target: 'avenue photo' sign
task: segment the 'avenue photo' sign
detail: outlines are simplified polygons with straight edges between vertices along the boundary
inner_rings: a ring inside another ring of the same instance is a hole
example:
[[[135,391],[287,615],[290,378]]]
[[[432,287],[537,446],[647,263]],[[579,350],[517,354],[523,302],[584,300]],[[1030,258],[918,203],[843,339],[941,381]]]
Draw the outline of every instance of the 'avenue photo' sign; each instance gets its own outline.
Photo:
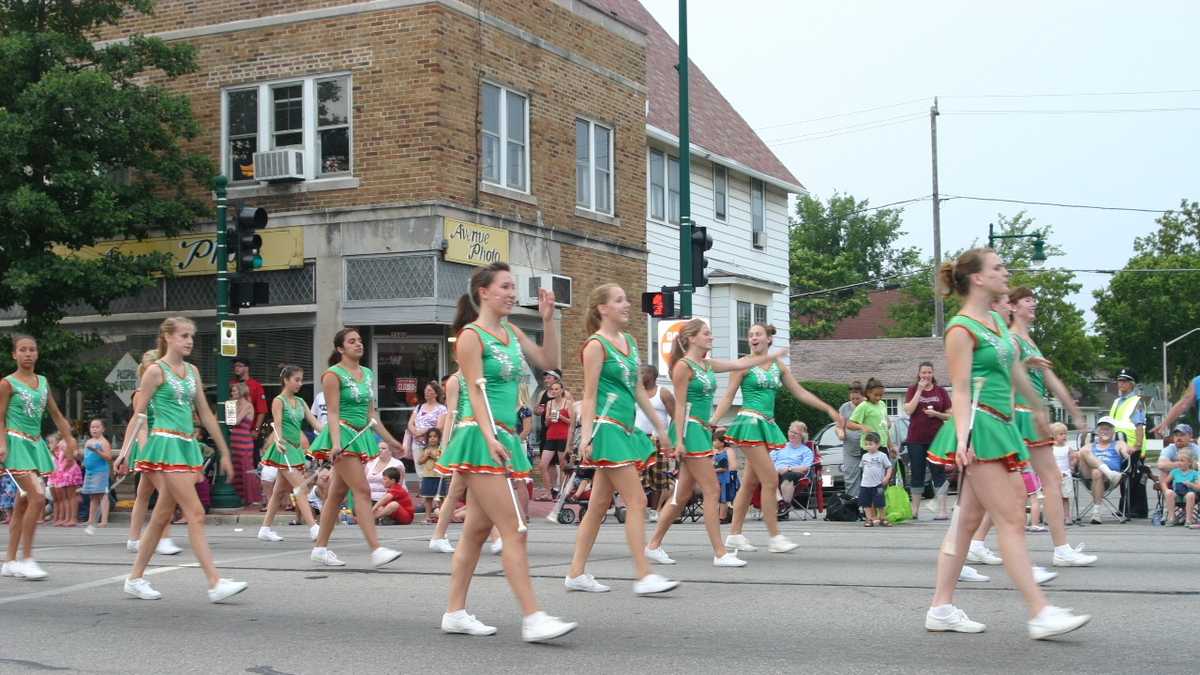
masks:
[[[505,230],[451,218],[444,218],[444,238],[447,243],[444,260],[478,266],[485,266],[494,262],[509,262],[509,232]]]

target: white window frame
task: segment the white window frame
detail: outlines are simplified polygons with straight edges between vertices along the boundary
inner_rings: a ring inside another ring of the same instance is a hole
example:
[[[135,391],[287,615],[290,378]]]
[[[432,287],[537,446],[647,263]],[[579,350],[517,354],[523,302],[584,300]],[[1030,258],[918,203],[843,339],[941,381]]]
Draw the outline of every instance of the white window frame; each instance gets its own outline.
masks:
[[[891,397],[886,397],[883,399],[889,417],[897,417],[900,413],[900,408],[899,399]]]
[[[765,232],[766,226],[766,186],[764,182],[759,179],[751,177],[749,191],[750,213],[752,240],[753,242],[753,233],[758,232]],[[756,185],[761,195],[760,204],[762,211],[756,214],[755,195],[755,191]],[[761,245],[755,248],[763,248]]]
[[[498,129],[500,133],[499,154],[497,159],[499,168],[499,180],[492,180],[482,174],[482,139],[480,145],[481,179],[485,183],[507,190],[525,194],[531,194],[531,158],[532,154],[530,132],[531,98],[528,94],[484,78],[478,92],[481,108],[483,104],[483,87],[492,86],[500,90],[498,118]],[[507,159],[508,150],[507,123],[508,108],[507,99],[510,93],[520,97],[524,100],[524,172],[525,184],[523,188],[513,187],[508,184],[507,175],[508,164]],[[481,140],[485,133],[481,114],[479,124],[479,132]]]
[[[578,115],[575,120],[576,125],[582,123],[588,126],[587,143],[588,157],[587,178],[589,187],[588,204],[580,204],[577,194],[576,207],[604,215],[613,215],[615,211],[615,160],[614,156],[615,138],[615,130],[610,126]],[[596,207],[597,200],[596,183],[595,179],[597,171],[595,152],[595,134],[597,126],[608,132],[608,165],[605,170],[609,176],[608,187],[608,210],[602,210]],[[576,166],[577,175],[580,168],[577,159]]]
[[[303,115],[302,142],[299,146],[285,146],[303,150],[305,180],[338,179],[352,176],[354,163],[354,134],[353,79],[350,72],[333,72],[299,78],[294,77],[233,86],[222,88],[220,94],[220,151],[221,173],[232,180],[229,125],[229,93],[257,89],[257,128],[258,152],[279,149],[274,147],[274,109],[273,90],[278,87],[298,84],[302,85]],[[350,170],[345,172],[321,173],[318,153],[317,104],[316,81],[345,78],[346,84],[349,162]],[[245,186],[260,183],[258,178],[250,180],[231,182],[231,186]]]
[[[713,194],[714,220],[720,222],[726,222],[728,217],[728,199],[729,191],[728,168],[723,165],[714,163],[712,166],[713,186]],[[721,209],[718,211],[718,195],[720,195],[721,202]],[[718,181],[718,172],[720,172],[720,178]],[[717,189],[720,184],[720,190]]]
[[[665,151],[654,148],[650,148],[647,154],[647,182],[646,186],[647,202],[647,219],[656,222],[679,226],[680,205],[676,202],[676,220],[671,220],[671,214],[670,165],[673,160],[678,166],[679,158]],[[653,215],[653,196],[651,190],[652,183],[651,176],[651,155],[656,153],[663,156],[663,170],[661,175],[663,190],[663,218],[658,218]],[[680,184],[683,179],[680,175]]]

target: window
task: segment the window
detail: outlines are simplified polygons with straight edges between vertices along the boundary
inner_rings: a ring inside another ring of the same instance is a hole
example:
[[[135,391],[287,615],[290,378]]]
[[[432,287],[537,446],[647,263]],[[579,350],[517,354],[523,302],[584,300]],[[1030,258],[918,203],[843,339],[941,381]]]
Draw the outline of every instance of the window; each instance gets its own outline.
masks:
[[[613,210],[612,181],[612,130],[602,125],[582,119],[576,119],[576,205],[582,208],[611,215]]]
[[[748,302],[738,301],[736,309],[737,349],[737,357],[740,358],[749,354],[751,350],[747,336],[750,328],[753,322],[752,317],[752,304]]]
[[[898,416],[899,412],[899,404],[897,399],[893,398],[885,398],[883,400],[886,406],[887,414],[890,417]]]
[[[262,84],[225,91],[223,110],[223,170],[232,182],[255,181],[254,154],[261,150],[296,149],[304,151],[303,169],[306,179],[350,174],[352,166],[351,155],[352,139],[350,77],[343,75]]]
[[[764,188],[762,181],[757,179],[750,178],[751,194],[752,236],[754,246],[758,248],[763,248],[762,237],[764,230],[765,215]]]
[[[522,192],[528,192],[528,98],[522,95],[491,83],[484,83],[482,92],[483,106],[483,181]]]
[[[665,220],[673,224],[679,224],[680,196],[679,160],[658,150],[651,150],[649,156],[649,181],[650,187],[649,202],[650,218],[659,221]]]
[[[714,218],[719,221],[726,221],[727,205],[728,182],[727,169],[723,165],[713,164],[713,171],[714,195]]]
[[[767,323],[767,306],[760,304],[754,304],[754,323],[766,325]]]

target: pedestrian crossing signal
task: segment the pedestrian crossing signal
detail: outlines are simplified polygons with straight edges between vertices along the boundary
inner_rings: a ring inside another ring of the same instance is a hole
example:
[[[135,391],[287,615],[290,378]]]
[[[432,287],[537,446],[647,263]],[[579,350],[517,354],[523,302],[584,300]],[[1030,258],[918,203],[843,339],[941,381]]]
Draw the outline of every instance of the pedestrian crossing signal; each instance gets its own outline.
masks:
[[[665,291],[651,291],[642,293],[642,311],[651,317],[663,319],[672,317],[674,313],[674,293]]]

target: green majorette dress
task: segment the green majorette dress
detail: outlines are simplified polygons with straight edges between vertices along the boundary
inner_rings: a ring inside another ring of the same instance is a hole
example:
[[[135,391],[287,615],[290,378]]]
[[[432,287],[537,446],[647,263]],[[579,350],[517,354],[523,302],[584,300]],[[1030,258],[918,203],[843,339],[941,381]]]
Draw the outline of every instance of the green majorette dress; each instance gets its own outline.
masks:
[[[740,445],[761,445],[770,450],[779,449],[786,445],[787,440],[774,419],[776,394],[783,384],[778,362],[773,362],[768,368],[755,367],[748,370],[742,380],[740,387],[743,399],[742,407],[735,419],[726,432],[726,437]]]
[[[187,375],[181,378],[165,361],[156,362],[163,374],[163,383],[155,390],[150,405],[154,406],[154,423],[149,425],[149,414],[147,420],[149,431],[146,447],[140,449],[134,467],[138,472],[199,472],[203,464],[203,456],[198,443],[194,437],[194,405],[197,388],[197,376],[194,366],[185,363]]]
[[[947,323],[946,334],[955,326],[969,331],[975,343],[972,361],[971,381],[984,380],[970,437],[977,461],[1003,461],[1010,470],[1018,470],[1026,464],[1029,456],[1027,448],[1013,421],[1012,367],[1017,357],[1017,350],[1007,326],[999,314],[991,311],[990,316],[999,333],[972,318],[960,314],[955,316]],[[929,461],[948,466],[954,464],[957,445],[955,426],[952,419],[944,424],[935,437],[928,452]]]
[[[1030,449],[1040,447],[1053,447],[1053,438],[1039,438],[1037,431],[1034,414],[1025,398],[1017,392],[1015,400],[1015,420],[1018,430]],[[1041,399],[1046,399],[1046,389],[1043,370],[1039,368],[1028,368],[1028,373],[1031,384]],[[1020,349],[1020,357],[1022,361],[1035,357],[1045,358],[1039,348],[1019,335],[1015,335]]]
[[[41,424],[47,403],[49,391],[45,376],[37,375],[38,385],[36,389],[30,387],[13,375],[4,378],[9,382],[13,392],[8,405],[6,416],[8,455],[3,465],[13,474],[50,474],[54,469],[54,461],[50,450],[41,435]]]
[[[375,380],[373,372],[365,366],[361,367],[362,379],[358,380],[338,364],[328,368],[326,372],[333,373],[339,380],[339,410],[342,448],[345,454],[356,456],[363,465],[380,454],[374,431],[364,431],[369,422],[369,412],[375,393]],[[332,447],[331,435],[332,421],[321,430],[310,445],[309,454],[319,461],[327,461]]]
[[[518,386],[524,368],[524,358],[515,333],[507,323],[503,324],[508,343],[502,341],[482,327],[472,323],[465,326],[478,335],[482,345],[482,374],[486,381],[487,399],[497,427],[497,440],[507,448],[509,455],[508,465],[497,463],[490,454],[485,437],[474,414],[470,400],[468,387],[476,385],[462,378],[460,382],[460,400],[457,420],[449,443],[434,468],[443,475],[458,472],[503,475],[509,473],[516,478],[528,477],[531,466],[516,430],[518,422]]]
[[[305,456],[301,446],[302,426],[308,406],[302,398],[294,396],[289,404],[287,397],[282,397],[282,427],[279,431],[282,443],[273,434],[272,443],[263,451],[261,463],[264,465],[286,470],[301,467],[305,464]]]
[[[149,431],[153,426],[155,416],[154,413],[154,401],[153,398],[147,404],[145,425],[143,429],[139,429],[138,436],[144,428],[147,433],[148,438]],[[136,436],[131,442],[129,454],[127,461],[127,466],[131,467],[135,467],[140,449],[140,444]],[[140,390],[140,388],[133,390],[135,398]],[[128,430],[132,424],[132,419],[130,423],[126,428]]]
[[[686,403],[691,405],[689,417],[686,422],[683,443],[687,457],[710,457],[714,455],[712,432],[709,426],[709,420],[713,411],[713,398],[717,385],[716,375],[710,367],[701,365],[685,357],[683,361],[691,368],[693,376],[688,385]],[[672,444],[677,443],[675,423],[673,420],[668,430]]]
[[[656,449],[648,436],[637,429],[635,425],[637,404],[636,393],[639,382],[639,354],[632,336],[622,333],[628,352],[623,353],[604,337],[596,332],[587,341],[596,340],[606,350],[598,384],[593,438],[590,458],[582,463],[585,468],[607,468],[634,465],[639,472],[656,463]]]

